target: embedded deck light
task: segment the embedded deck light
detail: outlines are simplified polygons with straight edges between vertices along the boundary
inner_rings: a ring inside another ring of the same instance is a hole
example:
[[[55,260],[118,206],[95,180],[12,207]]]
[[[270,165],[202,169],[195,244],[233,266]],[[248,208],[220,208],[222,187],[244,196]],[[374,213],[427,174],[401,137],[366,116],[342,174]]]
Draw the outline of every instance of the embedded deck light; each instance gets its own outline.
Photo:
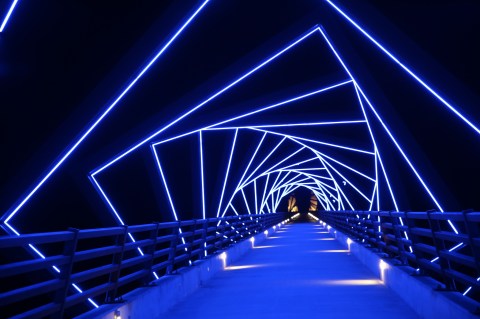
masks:
[[[347,238],[348,251],[350,252],[351,248],[351,244],[354,242],[349,238]]]
[[[226,252],[222,252],[219,256],[220,260],[221,259],[223,263],[223,268],[226,268],[227,260],[227,256]]]
[[[385,270],[389,268],[389,266],[384,260],[380,260],[379,265],[381,277],[382,282],[385,282]]]

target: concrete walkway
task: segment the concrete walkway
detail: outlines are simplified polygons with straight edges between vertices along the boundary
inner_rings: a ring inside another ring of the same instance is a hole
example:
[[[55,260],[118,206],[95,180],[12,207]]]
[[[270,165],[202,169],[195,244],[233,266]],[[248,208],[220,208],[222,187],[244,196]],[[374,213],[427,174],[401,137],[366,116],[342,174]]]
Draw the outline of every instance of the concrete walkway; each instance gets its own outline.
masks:
[[[364,266],[318,224],[308,223],[294,223],[284,227],[234,264],[228,265],[227,270],[220,273],[193,294],[161,318],[236,318],[249,319],[258,318],[366,318],[370,319],[418,318],[414,312],[395,294],[387,288]]]

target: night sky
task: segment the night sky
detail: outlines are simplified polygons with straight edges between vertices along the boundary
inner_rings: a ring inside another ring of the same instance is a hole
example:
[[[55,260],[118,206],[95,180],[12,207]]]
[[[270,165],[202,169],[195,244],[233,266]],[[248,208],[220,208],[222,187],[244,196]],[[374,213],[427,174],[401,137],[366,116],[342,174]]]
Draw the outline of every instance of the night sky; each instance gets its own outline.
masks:
[[[116,224],[88,178],[88,174],[150,132],[169,122],[242,74],[249,68],[320,23],[334,40],[354,72],[365,75],[363,80],[374,101],[383,107],[388,125],[402,136],[401,142],[421,172],[425,173],[446,210],[478,209],[480,205],[479,135],[443,108],[425,97],[425,90],[420,89],[379,54],[358,33],[321,0],[289,1],[212,1],[133,89],[26,205],[19,212],[14,223],[22,232],[64,229],[68,227],[89,228]],[[43,176],[52,165],[118,95],[200,3],[196,1],[39,1],[21,0],[4,32],[0,36],[0,134],[2,170],[0,177],[0,211],[7,214]],[[480,5],[479,1],[345,1],[337,2],[421,76],[478,126],[480,122],[480,64],[479,59]],[[337,83],[344,78],[331,61],[320,64],[314,50],[323,50],[320,44],[311,42],[297,54],[303,58],[278,66],[263,78],[254,79],[220,101],[208,111],[203,111],[166,131],[171,137],[209,122],[214,117],[231,116],[240,110],[247,110],[250,102],[265,104],[278,98],[285,98],[301,89],[322,87],[323,80],[334,78]],[[167,201],[155,166],[150,164],[151,151],[147,148],[111,169],[119,173],[103,177],[100,181],[125,213],[126,222],[133,224],[171,220]],[[198,153],[196,140],[186,138],[174,146],[166,146],[161,150],[172,185],[182,199],[180,218],[198,218],[198,177],[197,162],[190,159]],[[393,179],[397,180],[397,188],[401,209],[426,210],[434,207],[423,201],[402,163],[386,157]],[[213,169],[222,166],[229,154],[228,144],[234,136],[230,133],[208,136],[204,153],[219,155],[207,164]],[[219,173],[209,177],[207,188],[215,199],[223,181]],[[237,147],[247,154],[256,146],[250,143],[259,136],[240,136]],[[348,142],[349,136],[338,136],[334,131],[326,133]],[[5,12],[8,1],[2,1],[0,8],[0,17]],[[335,111],[324,109],[325,116],[334,119]],[[393,149],[385,147],[386,153],[394,153]],[[306,107],[298,114],[309,114]]]

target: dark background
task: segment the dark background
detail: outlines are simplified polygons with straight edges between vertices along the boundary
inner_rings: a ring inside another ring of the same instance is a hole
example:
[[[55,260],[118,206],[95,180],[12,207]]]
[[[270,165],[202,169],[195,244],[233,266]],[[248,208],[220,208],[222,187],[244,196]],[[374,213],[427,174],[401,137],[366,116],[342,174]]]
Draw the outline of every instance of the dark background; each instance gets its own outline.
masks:
[[[90,122],[112,99],[180,24],[190,11],[198,5],[198,1],[55,1],[45,2],[21,0],[0,39],[0,143],[1,147],[0,208],[2,214],[11,208]],[[246,65],[254,65],[259,59],[318,23],[324,23],[329,34],[338,38],[338,43],[352,53],[349,59],[358,65],[357,73],[367,69],[389,74],[390,70],[380,66],[382,57],[374,57],[357,33],[320,0],[289,1],[213,1],[165,56],[165,61],[155,66],[117,108],[76,152],[14,219],[21,232],[61,229],[71,226],[83,228],[110,225],[113,221],[86,176],[93,169],[162,123],[166,123],[185,108],[244,71]],[[480,2],[476,1],[346,1],[336,1],[438,90],[476,123],[480,123],[479,98],[480,94],[479,63]],[[480,202],[478,181],[479,137],[446,112],[429,122],[424,119],[433,115],[428,110],[412,115],[411,99],[422,102],[421,95],[390,97],[389,87],[406,83],[405,78],[397,78],[391,82],[378,80],[373,74],[365,80],[371,89],[380,92],[375,101],[387,101],[391,108],[389,124],[405,134],[402,144],[418,159],[420,170],[426,170],[447,210],[478,209]],[[129,203],[141,213],[129,222],[136,223],[170,218],[160,214],[153,218],[148,212],[167,209],[164,195],[151,193],[151,203]],[[426,209],[433,208],[409,197],[405,180],[403,197],[408,205],[402,209]],[[139,175],[134,168],[125,166],[125,178],[130,180]],[[146,162],[150,153],[141,151],[135,160]],[[157,177],[147,182],[159,187]],[[186,161],[177,163],[185,168],[190,164]],[[2,1],[0,9],[5,11],[6,1]],[[152,176],[156,174],[155,167],[149,167]]]

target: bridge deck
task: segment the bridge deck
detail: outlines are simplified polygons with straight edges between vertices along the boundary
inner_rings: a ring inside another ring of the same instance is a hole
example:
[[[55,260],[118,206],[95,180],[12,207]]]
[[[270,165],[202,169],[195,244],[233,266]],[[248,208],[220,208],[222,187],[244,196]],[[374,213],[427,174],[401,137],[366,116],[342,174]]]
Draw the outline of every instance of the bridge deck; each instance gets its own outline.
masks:
[[[417,318],[416,314],[395,294],[387,288],[364,266],[356,258],[352,256],[318,224],[306,223],[297,223],[286,226],[262,243],[236,263],[228,266],[227,270],[218,274],[203,287],[178,305],[162,318],[320,318]]]

